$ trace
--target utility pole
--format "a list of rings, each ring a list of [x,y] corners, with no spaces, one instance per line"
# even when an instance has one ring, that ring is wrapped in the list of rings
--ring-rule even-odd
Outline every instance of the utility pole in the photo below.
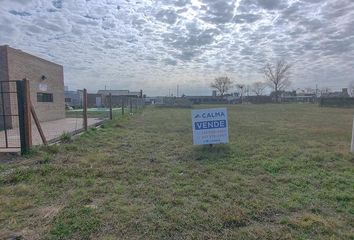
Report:
[[[177,83],[177,97],[179,97],[179,85]]]

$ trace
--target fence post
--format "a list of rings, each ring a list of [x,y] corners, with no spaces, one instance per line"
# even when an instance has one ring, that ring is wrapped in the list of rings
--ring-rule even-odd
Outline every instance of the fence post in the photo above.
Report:
[[[124,115],[124,96],[122,96],[121,102],[122,116]]]
[[[31,124],[30,93],[29,83],[27,79],[23,79],[22,81],[18,81],[16,82],[17,94],[18,110],[19,120],[20,140],[21,148],[21,154],[25,154],[29,151],[32,146],[32,128]]]
[[[33,103],[30,103],[30,107],[32,116],[36,125],[38,131],[42,140],[43,143],[46,147],[48,144],[42,128],[41,126],[38,118],[33,105],[31,104]]]
[[[85,131],[87,131],[88,127],[87,116],[87,104],[88,106],[87,99],[88,101],[87,96],[87,90],[85,89],[83,89],[83,126]]]
[[[26,129],[25,120],[25,107],[24,88],[24,82],[22,81],[18,81],[16,82],[17,94],[18,113],[19,117],[19,127],[20,137],[21,153],[22,155],[27,153],[29,150],[26,139],[26,134],[25,127]],[[5,132],[6,130],[6,125],[5,127]]]
[[[109,93],[109,106],[110,116],[110,120],[114,119],[113,118],[112,107],[112,95],[113,94]]]
[[[30,89],[29,80],[25,79],[23,79],[23,84],[24,104],[24,115],[25,127],[26,137],[25,139],[28,150],[32,147],[32,128],[31,119],[32,121],[31,114],[31,108]]]
[[[131,111],[133,111],[132,106],[132,100],[133,99],[129,98],[130,112],[130,114],[134,113]]]
[[[352,134],[351,147],[350,152],[354,153],[354,116],[353,118],[353,123],[352,130]]]

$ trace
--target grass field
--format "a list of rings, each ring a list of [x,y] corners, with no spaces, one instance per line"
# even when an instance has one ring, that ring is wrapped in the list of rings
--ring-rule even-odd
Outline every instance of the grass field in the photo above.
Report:
[[[109,117],[109,108],[88,108],[87,110],[87,114],[89,118],[95,118],[108,119]],[[66,110],[66,117],[69,118],[83,118],[83,110],[81,109],[74,109],[72,110]],[[113,108],[112,111],[113,116],[119,116],[123,113],[122,112],[121,108]],[[128,112],[130,108],[126,108],[126,112]]]
[[[212,148],[192,145],[190,109],[174,109],[147,107],[143,112],[115,120],[98,129],[91,130],[77,138],[72,143],[38,149],[25,158],[19,158],[0,164],[0,239],[11,236],[26,239],[230,239],[354,239],[354,155],[349,153],[353,109],[321,108],[314,105],[237,105],[229,107],[230,144],[216,146]]]

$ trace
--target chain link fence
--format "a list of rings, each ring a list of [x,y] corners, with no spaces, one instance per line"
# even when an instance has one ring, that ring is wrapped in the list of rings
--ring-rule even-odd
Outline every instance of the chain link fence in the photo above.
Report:
[[[32,99],[36,96],[31,96],[28,79],[23,80],[4,82],[0,82],[0,151],[20,151],[25,152],[29,150],[32,145],[50,144],[84,131],[91,127],[95,127],[105,122],[122,116],[126,114],[133,114],[139,111],[144,105],[144,98],[137,96],[120,96],[109,94],[99,94],[87,93],[86,89],[75,91],[70,94],[65,96],[65,102],[54,102],[57,97],[44,94],[37,94],[37,99]],[[23,83],[25,87],[19,92],[15,85],[18,83]],[[19,113],[22,108],[23,114],[21,119]],[[19,104],[19,99],[24,102]],[[23,130],[24,135],[21,135],[21,130]]]

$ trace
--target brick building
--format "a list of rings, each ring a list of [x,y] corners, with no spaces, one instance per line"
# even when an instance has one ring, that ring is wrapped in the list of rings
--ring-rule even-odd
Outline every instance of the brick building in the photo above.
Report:
[[[143,98],[143,92],[142,90],[138,91],[120,90],[98,90],[97,94],[100,95],[101,95],[101,101],[100,103],[104,106],[108,106],[109,104],[109,94],[111,94],[112,98],[112,105],[115,107],[121,107],[123,102],[126,106],[128,103],[128,99],[135,98]]]
[[[15,91],[16,88],[15,84],[5,81],[14,80],[20,80],[24,78],[28,79],[30,84],[30,94],[31,100],[40,121],[47,121],[65,118],[64,87],[63,67],[57,64],[32,55],[6,45],[4,46],[0,46],[0,81],[4,91],[6,90]],[[17,114],[17,98],[16,94],[3,94],[6,114]],[[17,120],[13,117],[12,119],[6,119],[7,124],[7,128],[10,128],[18,126]],[[4,126],[3,119],[0,119],[0,125]]]

